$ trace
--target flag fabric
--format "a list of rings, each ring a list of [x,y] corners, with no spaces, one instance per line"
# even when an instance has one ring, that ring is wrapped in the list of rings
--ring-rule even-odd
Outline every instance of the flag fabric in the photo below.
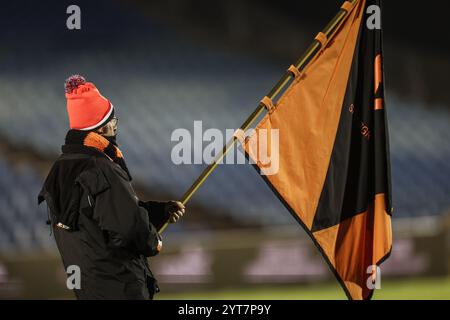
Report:
[[[350,13],[330,40],[320,33],[317,38],[322,44],[322,49],[304,70],[292,70],[297,77],[256,127],[252,135],[247,137],[243,146],[247,155],[262,173],[263,178],[297,221],[308,233],[342,286],[349,299],[370,299],[380,275],[378,266],[389,256],[392,247],[390,166],[387,121],[384,98],[382,32],[380,28],[369,28],[368,20],[373,19],[374,6],[382,7],[379,0],[361,0],[353,4],[346,2],[343,7]],[[262,138],[271,134],[259,135],[260,130],[268,131],[278,129],[278,171],[274,174],[264,175],[266,165],[259,160]]]

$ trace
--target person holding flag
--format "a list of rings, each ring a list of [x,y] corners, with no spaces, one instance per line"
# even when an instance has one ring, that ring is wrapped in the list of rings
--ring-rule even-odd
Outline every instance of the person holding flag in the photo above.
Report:
[[[80,272],[80,286],[73,289],[77,299],[150,299],[160,290],[148,264],[147,257],[154,256],[160,252],[162,247],[161,237],[157,230],[165,223],[178,221],[186,211],[184,205],[177,201],[162,202],[150,201],[141,201],[136,195],[131,184],[132,178],[116,140],[118,127],[118,120],[113,106],[109,100],[102,96],[93,83],[87,82],[82,76],[74,75],[66,80],[65,87],[70,127],[62,147],[62,153],[53,165],[38,196],[38,203],[47,201],[49,221],[65,268],[76,267]]]

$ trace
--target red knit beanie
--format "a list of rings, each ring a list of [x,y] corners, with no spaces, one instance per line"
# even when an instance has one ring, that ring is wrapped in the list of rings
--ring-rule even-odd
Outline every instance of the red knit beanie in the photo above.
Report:
[[[67,108],[69,119],[70,128],[78,130],[93,130],[99,128],[111,120],[114,116],[114,108],[110,101],[101,95],[99,91],[92,82],[86,82],[85,78],[79,75],[73,75],[65,81],[65,89],[67,101]]]

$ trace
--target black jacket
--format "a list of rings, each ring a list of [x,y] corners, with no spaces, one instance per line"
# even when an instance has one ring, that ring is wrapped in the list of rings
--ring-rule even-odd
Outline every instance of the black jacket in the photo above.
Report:
[[[64,150],[51,169],[38,198],[39,203],[46,200],[49,211],[49,221],[54,231],[55,238],[65,269],[74,264],[81,269],[81,288],[74,291],[78,299],[151,299],[159,289],[148,265],[147,257],[156,255],[160,249],[160,237],[157,230],[168,218],[164,210],[165,203],[153,202],[141,202],[136,195],[126,172],[103,153],[91,148],[71,146],[72,148]]]

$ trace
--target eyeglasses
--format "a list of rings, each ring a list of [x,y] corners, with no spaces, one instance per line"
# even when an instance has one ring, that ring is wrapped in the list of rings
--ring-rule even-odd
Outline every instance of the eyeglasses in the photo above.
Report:
[[[110,122],[112,123],[110,124],[114,127],[117,127],[119,120],[117,117],[113,117]]]

